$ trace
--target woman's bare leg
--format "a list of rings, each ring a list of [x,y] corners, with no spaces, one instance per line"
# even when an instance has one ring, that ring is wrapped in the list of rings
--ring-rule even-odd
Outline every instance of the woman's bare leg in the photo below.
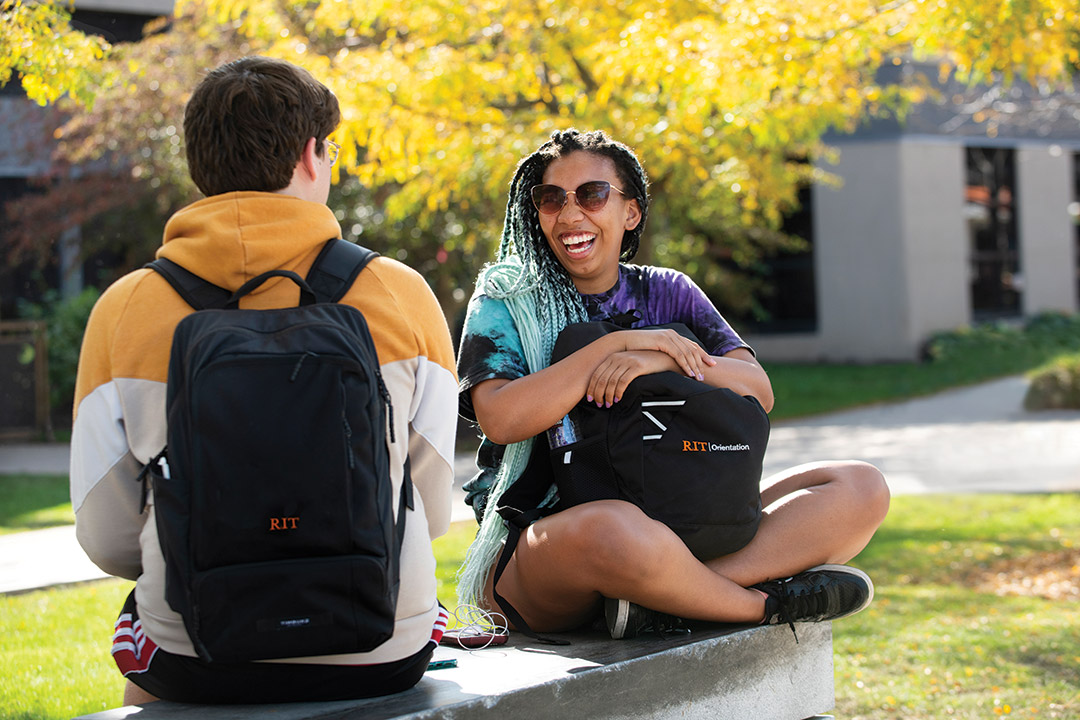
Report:
[[[709,568],[744,587],[768,580],[787,577],[812,567],[827,563],[847,563],[864,548],[887,515],[890,497],[888,487],[880,471],[872,465],[855,461],[810,463],[792,468],[772,476],[763,482],[762,497],[764,512],[760,527],[752,541],[740,551],[708,562]]]
[[[697,560],[673,532],[631,504],[620,501],[600,501],[578,506],[541,520],[526,530],[499,583],[499,592],[517,609],[534,630],[550,632],[575,628],[596,615],[603,597],[619,598],[678,617],[721,622],[756,622],[764,616],[764,594],[745,587],[767,580],[791,575],[819,564],[846,562],[863,548],[887,513],[889,494],[880,471],[864,462],[810,463],[771,477],[763,484],[762,499],[766,510],[759,530],[753,541],[740,551],[704,564]],[[494,609],[489,579],[485,597]]]
[[[539,521],[523,533],[515,552],[499,582],[499,591],[536,631],[551,632],[576,628],[596,615],[604,597],[620,598],[677,616],[725,622],[751,622],[762,619],[765,599],[759,592],[747,590],[713,571],[697,560],[670,529],[645,515],[638,507],[624,501],[606,500],[579,505]],[[491,598],[489,577],[487,600],[491,608],[498,608]]]

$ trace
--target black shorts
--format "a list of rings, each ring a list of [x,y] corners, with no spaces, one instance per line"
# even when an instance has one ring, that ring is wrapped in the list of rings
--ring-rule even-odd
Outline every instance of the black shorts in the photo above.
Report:
[[[199,658],[173,654],[161,649],[143,633],[132,589],[116,622],[112,653],[121,672],[140,688],[159,698],[176,702],[211,704],[241,703],[246,704],[346,700],[387,695],[409,689],[420,680],[427,668],[438,640],[436,636],[414,655],[394,662],[366,665],[289,664],[273,662],[207,663]],[[441,614],[434,634],[440,635],[446,616]]]

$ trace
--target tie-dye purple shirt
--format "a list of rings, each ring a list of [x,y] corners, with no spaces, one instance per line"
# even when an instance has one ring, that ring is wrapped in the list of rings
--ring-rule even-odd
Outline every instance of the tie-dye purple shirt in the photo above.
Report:
[[[604,320],[626,328],[634,328],[680,322],[690,328],[712,355],[720,356],[739,348],[749,348],[727,322],[700,288],[685,274],[676,270],[649,266],[620,265],[619,279],[614,287],[604,293],[582,296],[590,320]],[[469,390],[480,382],[493,378],[516,379],[529,373],[518,332],[504,303],[478,294],[469,302],[458,356],[459,400],[461,415],[475,421]],[[473,506],[478,519],[482,516],[497,467],[502,460],[503,446],[492,443],[484,438],[476,460],[481,471],[465,487],[468,503]]]

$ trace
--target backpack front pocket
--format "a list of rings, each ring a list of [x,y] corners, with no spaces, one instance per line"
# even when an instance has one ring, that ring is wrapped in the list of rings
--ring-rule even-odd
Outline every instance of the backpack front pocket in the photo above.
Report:
[[[221,662],[371,651],[386,641],[393,632],[396,594],[388,592],[388,565],[364,556],[346,556],[326,559],[260,563],[215,570],[199,575],[194,583],[192,636],[200,653]]]
[[[751,430],[761,424],[750,402],[725,390],[712,390],[683,398],[651,398],[642,402],[643,470],[646,513],[671,527],[697,556],[704,558],[716,557],[738,550],[754,536],[760,517],[760,476],[767,435]],[[730,408],[730,412],[717,412],[718,406]]]
[[[286,559],[306,555],[327,555],[353,553],[351,529],[355,521],[349,500],[349,459],[343,426],[342,367],[339,363],[304,362],[303,356],[253,357],[209,366],[199,377],[202,397],[216,398],[212,405],[192,408],[193,432],[190,464],[200,481],[194,484],[193,539],[192,557],[195,570],[206,570],[235,563]],[[304,423],[258,422],[262,419],[289,417],[304,418]],[[257,482],[241,482],[240,478],[257,478]]]

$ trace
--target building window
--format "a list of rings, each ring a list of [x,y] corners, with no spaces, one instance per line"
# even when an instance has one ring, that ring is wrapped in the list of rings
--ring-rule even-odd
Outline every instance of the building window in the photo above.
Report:
[[[969,147],[966,151],[967,184],[965,190],[965,211],[970,241],[970,283],[973,319],[977,321],[1020,315],[1021,309],[1022,281],[1016,211],[1015,150],[1007,148],[991,148]]]
[[[46,282],[55,283],[55,274],[51,265],[39,270],[34,263],[26,262],[13,263],[10,256],[13,251],[12,242],[8,230],[10,223],[7,216],[9,203],[35,190],[25,177],[0,177],[0,319],[6,320],[19,318],[19,299],[38,302],[44,289],[41,283]]]
[[[782,228],[784,234],[801,237],[806,243],[806,248],[798,251],[783,251],[761,260],[759,267],[760,276],[767,283],[767,289],[758,299],[758,307],[753,317],[740,318],[739,324],[749,332],[764,334],[799,333],[814,333],[818,325],[814,263],[814,244],[812,198],[813,187],[805,187],[799,190],[799,209],[785,216]]]
[[[26,93],[22,85],[21,77],[16,71],[12,73],[5,85],[0,86],[0,97],[26,98]]]
[[[142,39],[144,26],[151,20],[155,18],[157,14],[83,10],[76,9],[72,12],[71,27],[87,34],[100,36],[112,44],[127,42],[136,42]]]

